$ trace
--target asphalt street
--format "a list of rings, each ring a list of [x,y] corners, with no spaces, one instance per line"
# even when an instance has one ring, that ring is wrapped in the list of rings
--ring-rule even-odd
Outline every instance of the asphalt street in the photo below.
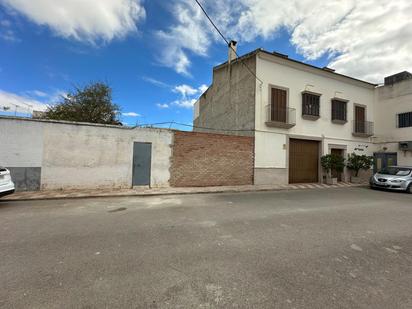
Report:
[[[367,188],[342,188],[334,189],[225,194],[186,195],[37,201],[23,202],[0,202],[0,308],[329,308],[412,308],[412,195],[371,190]]]

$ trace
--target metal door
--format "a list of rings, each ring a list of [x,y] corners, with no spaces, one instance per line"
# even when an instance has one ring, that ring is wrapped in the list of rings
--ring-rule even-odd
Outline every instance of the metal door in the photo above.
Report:
[[[132,186],[141,186],[150,185],[151,171],[151,143],[147,143],[135,142],[133,146],[133,167]]]
[[[374,173],[375,173],[380,170],[389,166],[392,166],[397,165],[397,153],[374,153]]]

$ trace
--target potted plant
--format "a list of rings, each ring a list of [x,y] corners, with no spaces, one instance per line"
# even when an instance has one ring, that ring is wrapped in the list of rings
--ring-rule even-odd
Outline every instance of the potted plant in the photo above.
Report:
[[[332,177],[332,173],[330,172],[335,171],[341,173],[343,170],[345,165],[343,157],[335,154],[328,154],[321,157],[321,165],[324,170],[326,173],[326,183],[330,185],[337,184],[338,179],[336,177]]]
[[[350,154],[349,155],[347,161],[347,168],[353,171],[355,175],[351,175],[351,182],[354,183],[360,183],[361,181],[360,177],[359,176],[359,171],[362,170],[366,170],[370,169],[373,164],[373,157],[364,155],[358,155],[354,153]]]

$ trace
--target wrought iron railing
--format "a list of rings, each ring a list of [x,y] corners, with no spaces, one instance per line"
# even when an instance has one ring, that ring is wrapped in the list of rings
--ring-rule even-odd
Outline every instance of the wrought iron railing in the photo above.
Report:
[[[352,120],[353,128],[353,134],[357,135],[361,135],[372,136],[374,133],[374,123],[370,121],[362,121],[354,120],[353,122]]]
[[[296,109],[292,108],[277,108],[271,105],[267,105],[266,110],[267,108],[267,123],[278,123],[283,124],[290,125],[292,126],[296,124]]]

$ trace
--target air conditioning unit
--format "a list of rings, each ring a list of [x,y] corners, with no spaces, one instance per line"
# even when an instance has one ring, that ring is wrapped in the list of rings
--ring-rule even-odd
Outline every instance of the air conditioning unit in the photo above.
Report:
[[[399,149],[405,151],[412,151],[412,141],[406,141],[402,142],[399,142]]]

